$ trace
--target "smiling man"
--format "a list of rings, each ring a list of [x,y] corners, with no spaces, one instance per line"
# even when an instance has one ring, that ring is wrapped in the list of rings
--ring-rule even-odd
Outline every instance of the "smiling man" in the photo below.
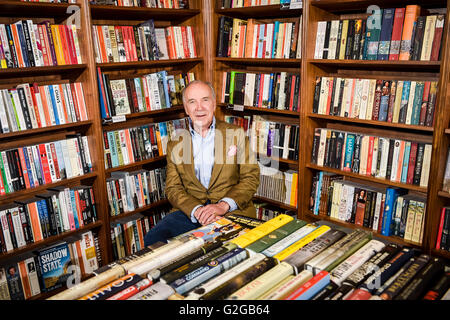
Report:
[[[176,136],[167,144],[167,162],[166,195],[173,208],[172,212],[166,216],[152,229],[145,235],[145,245],[147,246],[159,241],[164,242],[168,239],[214,221],[231,212],[255,218],[256,212],[251,200],[259,185],[259,167],[254,156],[249,147],[249,142],[242,128],[219,120],[215,119],[216,100],[214,90],[210,83],[197,80],[190,83],[183,91],[182,95],[185,111],[189,118],[189,130],[177,130]]]

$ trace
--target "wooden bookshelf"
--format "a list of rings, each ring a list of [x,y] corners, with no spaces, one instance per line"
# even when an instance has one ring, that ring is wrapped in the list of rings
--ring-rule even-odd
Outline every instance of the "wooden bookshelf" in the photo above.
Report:
[[[398,187],[409,190],[409,192],[424,194],[427,198],[423,241],[420,245],[408,242],[393,236],[384,239],[406,245],[413,245],[430,254],[435,244],[441,206],[450,204],[450,198],[440,192],[442,183],[444,166],[450,136],[446,135],[445,130],[448,126],[449,120],[448,88],[449,78],[449,30],[447,20],[444,28],[440,61],[407,61],[339,60],[315,59],[314,54],[318,21],[328,21],[336,19],[356,19],[356,17],[367,17],[366,10],[370,4],[385,8],[405,7],[404,1],[382,1],[346,0],[337,2],[329,0],[311,0],[304,2],[304,47],[302,63],[302,86],[301,129],[302,139],[299,177],[304,179],[303,183],[299,183],[299,217],[308,220],[323,219],[323,217],[313,215],[308,208],[313,176],[318,171],[331,172],[348,178],[366,181],[368,185],[376,183],[389,187]],[[438,92],[435,110],[434,127],[415,126],[316,114],[312,112],[315,78],[320,76],[378,79],[405,79],[419,81],[438,81]],[[429,179],[427,188],[403,184],[335,169],[317,166],[311,163],[312,143],[315,128],[332,128],[340,130],[362,133],[414,141],[420,141],[432,144],[432,154]],[[447,1],[417,1],[417,3],[430,12],[446,13],[448,18],[449,6]],[[352,224],[326,217],[332,221],[350,228],[361,228]]]
[[[189,9],[160,9],[91,5],[89,0],[78,0],[76,4],[61,4],[5,0],[0,2],[0,23],[13,23],[19,20],[30,19],[37,23],[47,20],[54,24],[78,23],[77,32],[83,64],[24,68],[0,69],[0,89],[11,88],[22,83],[53,84],[76,82],[82,82],[89,120],[80,122],[4,134],[0,134],[1,150],[56,140],[71,134],[80,133],[88,137],[93,169],[91,173],[26,190],[0,196],[0,205],[13,203],[14,201],[27,199],[54,187],[75,187],[81,185],[93,186],[97,215],[97,221],[73,231],[63,233],[6,253],[0,253],[0,262],[12,259],[19,262],[22,256],[30,256],[33,251],[60,241],[70,242],[80,234],[89,230],[94,230],[98,237],[98,245],[103,265],[112,262],[113,256],[110,227],[112,222],[116,222],[125,216],[129,218],[134,214],[152,214],[151,209],[170,204],[165,199],[118,217],[110,217],[106,186],[106,180],[113,171],[123,170],[128,171],[151,167],[165,166],[165,156],[154,158],[107,170],[104,162],[103,131],[120,129],[185,117],[184,107],[179,105],[167,109],[142,112],[126,115],[125,121],[120,123],[104,124],[100,111],[97,77],[97,67],[114,79],[133,77],[164,70],[171,74],[194,72],[196,79],[207,79],[206,66],[208,44],[206,40],[205,11],[203,0],[189,0]],[[97,63],[95,59],[94,40],[92,34],[92,26],[97,24],[112,25],[136,25],[149,19],[154,19],[156,28],[179,25],[192,26],[196,43],[197,58],[185,59],[115,63]],[[37,295],[31,299],[45,299],[58,291]],[[74,11],[80,16],[75,18]]]
[[[128,212],[123,213],[119,215],[113,216],[110,219],[111,222],[118,223],[119,220],[125,219],[133,216],[162,206],[169,205],[170,205],[169,201],[166,199],[158,201],[157,201],[148,205],[138,208],[136,210]]]

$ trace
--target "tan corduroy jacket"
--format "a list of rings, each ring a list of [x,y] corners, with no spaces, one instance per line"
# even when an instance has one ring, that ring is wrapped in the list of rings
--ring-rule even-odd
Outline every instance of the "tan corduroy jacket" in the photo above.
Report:
[[[249,142],[242,128],[216,119],[215,136],[215,160],[208,189],[206,189],[197,178],[195,174],[192,146],[192,138],[188,130],[177,131],[176,137],[169,141],[167,147],[167,163],[166,194],[168,199],[173,207],[173,211],[182,210],[189,218],[194,207],[202,205],[208,200],[213,204],[225,197],[233,198],[239,208],[231,213],[252,217],[256,217],[256,211],[251,200],[259,185],[259,167],[252,152],[250,153]]]

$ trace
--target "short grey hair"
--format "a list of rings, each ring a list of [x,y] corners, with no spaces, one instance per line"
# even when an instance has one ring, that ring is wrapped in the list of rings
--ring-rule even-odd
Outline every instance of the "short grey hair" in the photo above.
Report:
[[[185,93],[186,89],[190,87],[191,85],[200,83],[208,86],[210,89],[212,93],[213,99],[216,99],[216,96],[215,91],[213,86],[210,82],[201,80],[194,80],[190,82],[189,82],[185,88],[183,88],[182,93],[181,91],[183,104],[185,104]]]

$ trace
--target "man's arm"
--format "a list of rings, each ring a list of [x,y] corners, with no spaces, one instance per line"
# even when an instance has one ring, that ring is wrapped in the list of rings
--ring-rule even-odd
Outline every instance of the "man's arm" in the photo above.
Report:
[[[173,161],[172,156],[172,151],[174,143],[171,140],[167,145],[167,154],[166,185],[165,192],[168,199],[172,206],[181,210],[191,219],[191,213],[195,207],[199,205],[203,205],[200,200],[187,193],[176,166]]]

